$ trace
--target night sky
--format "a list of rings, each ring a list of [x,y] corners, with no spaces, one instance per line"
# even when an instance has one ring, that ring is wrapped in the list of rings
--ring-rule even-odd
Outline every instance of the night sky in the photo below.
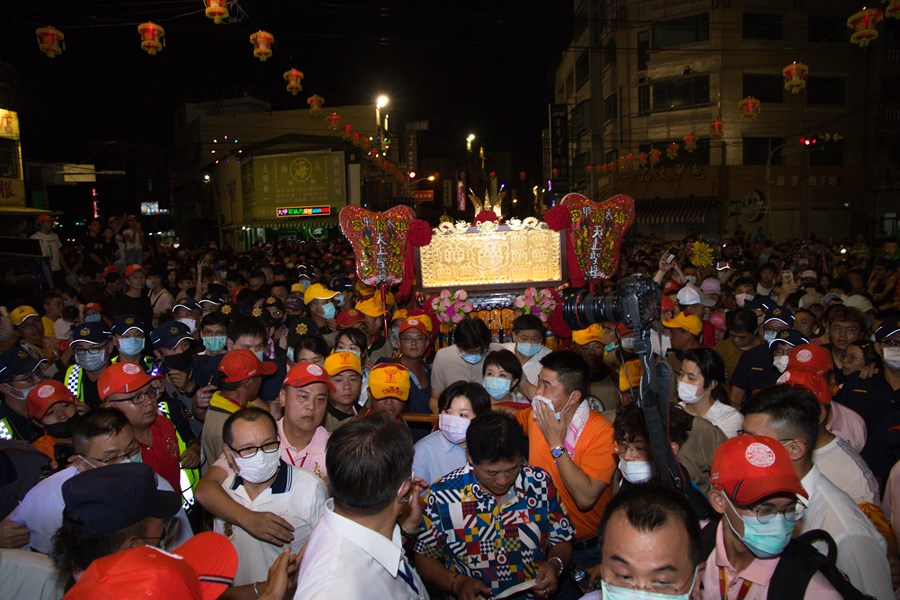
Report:
[[[307,108],[306,97],[316,92],[330,105],[371,103],[379,93],[389,94],[396,119],[429,119],[431,131],[420,136],[423,156],[457,156],[464,151],[466,133],[474,130],[487,151],[513,151],[513,168],[537,171],[540,165],[540,131],[547,123],[547,104],[551,99],[552,71],[572,33],[570,2],[467,1],[463,2],[299,2],[291,0],[243,0],[243,20],[218,26],[204,16],[202,0],[161,0],[152,2],[77,0],[46,2],[10,0],[0,8],[0,60],[10,63],[18,73],[17,91],[25,158],[84,162],[107,141],[141,140],[167,147],[171,144],[171,114],[180,102],[250,94],[271,102],[274,109]],[[34,28],[51,24],[65,33],[66,50],[51,60],[38,51]],[[137,24],[150,19],[166,29],[166,48],[154,57],[140,49]],[[275,35],[275,55],[264,63],[253,57],[248,35],[261,28]],[[305,73],[304,90],[295,98],[285,91],[282,73],[292,66]]]

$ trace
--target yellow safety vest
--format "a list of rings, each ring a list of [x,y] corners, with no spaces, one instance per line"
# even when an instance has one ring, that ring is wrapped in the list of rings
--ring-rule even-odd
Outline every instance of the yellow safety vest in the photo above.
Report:
[[[185,511],[189,510],[195,503],[194,491],[200,479],[200,473],[199,469],[192,469],[181,467],[180,482],[182,500],[182,504]],[[175,429],[176,436],[180,455],[186,451],[186,445],[176,427]],[[158,407],[160,412],[171,421],[171,416],[166,402],[159,402]]]

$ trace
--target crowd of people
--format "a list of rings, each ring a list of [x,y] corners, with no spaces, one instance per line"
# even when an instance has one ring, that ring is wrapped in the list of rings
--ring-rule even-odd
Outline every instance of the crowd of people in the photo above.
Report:
[[[640,274],[659,285],[659,318],[650,324],[648,356],[627,323],[599,322],[569,331],[527,313],[516,318],[508,337],[500,340],[476,317],[455,324],[449,346],[424,294],[375,289],[356,279],[353,250],[345,239],[256,245],[246,252],[204,247],[162,247],[142,234],[134,217],[88,223],[83,240],[62,245],[48,216],[38,218],[54,286],[34,302],[0,309],[0,597],[21,598],[267,598],[700,598],[707,599],[900,597],[900,299],[900,256],[896,240],[840,245],[810,239],[773,243],[760,233],[704,240],[716,253],[706,264],[691,264],[697,238],[677,242],[637,237],[624,240],[617,278]],[[663,400],[662,424],[647,415],[645,369],[665,362],[673,375]],[[611,292],[615,278],[597,289]]]

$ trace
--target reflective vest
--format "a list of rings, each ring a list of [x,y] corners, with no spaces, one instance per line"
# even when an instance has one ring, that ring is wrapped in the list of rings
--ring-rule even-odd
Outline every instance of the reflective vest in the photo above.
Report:
[[[182,504],[185,511],[189,510],[195,503],[194,491],[200,479],[200,473],[199,469],[190,469],[182,467],[180,474],[180,483],[182,500]],[[187,447],[176,427],[175,427],[176,437],[180,454],[184,453]],[[158,405],[159,412],[171,421],[171,416],[166,402],[162,401]]]
[[[82,375],[83,368],[76,364],[72,364],[66,371],[64,379],[64,383],[66,387],[79,401],[83,402],[84,400],[83,396]]]
[[[6,440],[8,441],[16,439],[13,427],[8,418],[4,417],[5,418],[0,418],[0,440]]]

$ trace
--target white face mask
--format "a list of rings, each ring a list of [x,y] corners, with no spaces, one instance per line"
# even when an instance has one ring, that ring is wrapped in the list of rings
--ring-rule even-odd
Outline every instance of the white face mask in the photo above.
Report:
[[[196,326],[196,320],[189,318],[178,319],[178,321],[184,324],[188,328],[189,332],[193,334],[195,330]]]
[[[735,299],[739,307],[743,308],[745,305],[745,303],[753,299],[754,295],[752,294],[740,293],[735,295]]]
[[[689,285],[695,285],[697,280],[697,277],[693,275],[689,275],[684,277]]]
[[[888,367],[895,370],[900,370],[900,348],[884,346],[883,349],[883,360]]]
[[[677,382],[677,391],[679,399],[686,404],[693,404],[697,402],[709,393],[710,389],[698,396],[699,386],[680,381]]]
[[[774,365],[779,372],[782,373],[785,371],[788,365],[789,357],[781,355],[783,356],[778,356],[774,357],[773,362]]]
[[[618,465],[619,470],[622,472],[623,476],[629,483],[638,484],[645,483],[653,477],[654,472],[653,465],[650,461],[624,460],[620,459]]]
[[[443,436],[451,443],[457,445],[464,443],[466,440],[466,433],[471,420],[453,415],[441,413],[439,416],[438,426]]]
[[[238,474],[246,481],[252,483],[262,483],[274,476],[278,469],[280,461],[280,451],[267,453],[259,449],[254,457],[246,458],[242,458],[233,453],[233,458],[237,468]]]
[[[635,351],[634,350],[634,337],[626,337],[621,339],[622,349],[631,352]]]

